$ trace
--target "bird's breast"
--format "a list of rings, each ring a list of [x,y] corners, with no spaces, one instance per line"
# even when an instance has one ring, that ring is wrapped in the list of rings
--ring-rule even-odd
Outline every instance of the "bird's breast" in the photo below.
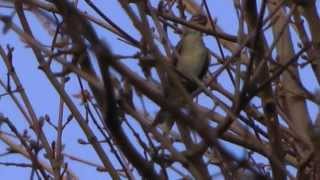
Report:
[[[205,63],[207,59],[207,50],[203,43],[204,42],[200,42],[196,43],[188,44],[182,47],[180,54],[180,59],[177,64],[177,68],[181,73],[185,74],[189,74],[189,73],[193,76],[194,76],[198,77],[201,73],[204,67]]]

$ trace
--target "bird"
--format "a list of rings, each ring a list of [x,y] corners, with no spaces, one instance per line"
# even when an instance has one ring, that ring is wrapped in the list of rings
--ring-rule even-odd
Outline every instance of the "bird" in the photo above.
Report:
[[[202,79],[206,73],[208,69],[210,56],[208,49],[205,45],[203,38],[202,32],[191,28],[186,28],[181,40],[179,42],[176,47],[176,49],[181,58],[175,58],[174,64],[177,70],[180,74],[184,75],[184,79],[188,79],[189,81],[194,77],[198,77],[196,78]],[[200,25],[205,25],[206,21],[206,16],[200,15],[196,15],[191,18],[190,23]],[[197,85],[193,82],[182,81],[183,84],[188,92],[190,93],[197,89]]]
[[[199,79],[203,79],[205,75],[208,70],[209,65],[210,57],[209,51],[205,44],[203,40],[203,34],[198,30],[186,27],[181,39],[178,43],[175,49],[178,54],[178,58],[173,59],[173,64],[177,72],[180,81],[185,89],[186,89],[187,93],[191,94],[198,88],[197,83],[191,80],[195,77]],[[168,132],[170,131],[172,127],[174,122],[170,114],[167,110],[161,109],[160,110],[155,117],[154,124],[162,124],[163,131]],[[207,17],[203,15],[194,15],[188,22],[195,25],[206,25]],[[177,96],[179,95],[171,91],[169,94],[173,94]],[[179,102],[179,96],[174,98]],[[171,90],[175,90],[172,87]]]

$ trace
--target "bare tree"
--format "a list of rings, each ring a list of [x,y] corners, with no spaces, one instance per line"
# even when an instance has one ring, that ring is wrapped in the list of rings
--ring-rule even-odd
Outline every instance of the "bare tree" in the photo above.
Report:
[[[229,34],[217,24],[222,20],[214,18],[214,8],[208,6],[208,0],[160,0],[150,2],[146,0],[118,0],[119,5],[132,24],[132,29],[121,28],[121,23],[103,13],[113,9],[103,9],[91,0],[74,1],[58,0],[53,1],[31,0],[2,0],[0,7],[10,14],[0,14],[4,36],[17,35],[21,41],[0,46],[1,61],[7,72],[0,74],[1,97],[9,97],[23,117],[25,126],[24,131],[17,127],[18,120],[1,110],[1,128],[0,139],[8,148],[1,156],[22,155],[28,163],[0,162],[1,165],[30,169],[31,178],[46,179],[79,179],[69,164],[78,163],[95,167],[97,172],[113,178],[143,179],[213,179],[220,176],[229,179],[319,179],[320,117],[314,113],[320,103],[318,90],[308,88],[303,79],[309,79],[318,87],[320,78],[320,21],[315,0],[234,0],[232,7],[238,18],[233,20],[238,34]],[[39,115],[21,79],[25,74],[16,71],[15,67],[20,61],[15,58],[17,42],[25,45],[34,56],[39,68],[33,71],[41,71],[58,94],[59,99],[57,120],[53,120],[49,115]],[[100,161],[96,162],[68,152],[70,145],[65,136],[71,123],[76,123],[85,138],[77,137],[81,147],[90,146]],[[133,55],[112,53],[110,46],[96,33],[97,29],[107,32],[127,47],[136,49]],[[35,26],[30,25],[32,20],[42,24],[51,43],[49,47],[39,39]],[[73,94],[68,91],[69,86],[81,88],[78,94]],[[213,40],[217,48],[210,47],[204,39]],[[182,39],[176,48],[174,40]],[[135,37],[131,31],[136,31],[139,35]],[[194,19],[202,21],[197,24]]]

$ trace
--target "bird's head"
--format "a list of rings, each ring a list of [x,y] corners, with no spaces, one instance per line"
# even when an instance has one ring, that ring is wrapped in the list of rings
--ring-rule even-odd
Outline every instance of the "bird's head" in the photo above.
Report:
[[[205,15],[199,14],[197,15],[193,15],[189,21],[189,23],[190,23],[194,25],[198,25],[205,26],[207,23],[207,17]],[[201,32],[197,30],[190,28],[186,28],[186,32],[185,33],[189,35],[195,34],[196,35],[201,35]]]
[[[207,24],[207,18],[206,16],[202,14],[197,14],[199,15],[193,15],[191,19],[190,18],[190,23],[191,23],[204,26],[205,25]]]

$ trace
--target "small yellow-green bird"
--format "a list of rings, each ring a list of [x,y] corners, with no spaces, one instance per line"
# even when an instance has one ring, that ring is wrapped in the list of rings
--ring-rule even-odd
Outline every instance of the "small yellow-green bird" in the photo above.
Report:
[[[183,35],[183,36],[179,43],[177,44],[176,49],[180,56],[180,58],[176,60],[175,65],[178,71],[184,75],[188,77],[196,77],[202,79],[204,76],[208,69],[210,56],[209,57],[209,52],[203,41],[202,34],[200,31],[189,28],[187,28]],[[194,24],[205,25],[207,20],[206,16],[200,15],[196,15],[191,18],[190,22]],[[198,86],[194,83],[186,82],[182,81],[188,92],[194,91]]]
[[[197,89],[197,84],[191,80],[194,77],[198,77],[196,78],[202,79],[206,73],[208,69],[210,56],[208,50],[203,41],[203,36],[201,32],[197,30],[189,28],[186,28],[181,40],[177,43],[176,49],[180,57],[175,59],[174,64],[178,73],[179,71],[181,81],[183,85],[190,94]],[[157,115],[155,119],[155,124],[164,123],[163,130],[168,132],[171,128],[173,124],[173,121],[168,111],[161,109]],[[191,18],[190,23],[200,25],[205,25],[207,20],[206,16],[200,15],[196,15]],[[171,93],[174,94],[174,92]]]

